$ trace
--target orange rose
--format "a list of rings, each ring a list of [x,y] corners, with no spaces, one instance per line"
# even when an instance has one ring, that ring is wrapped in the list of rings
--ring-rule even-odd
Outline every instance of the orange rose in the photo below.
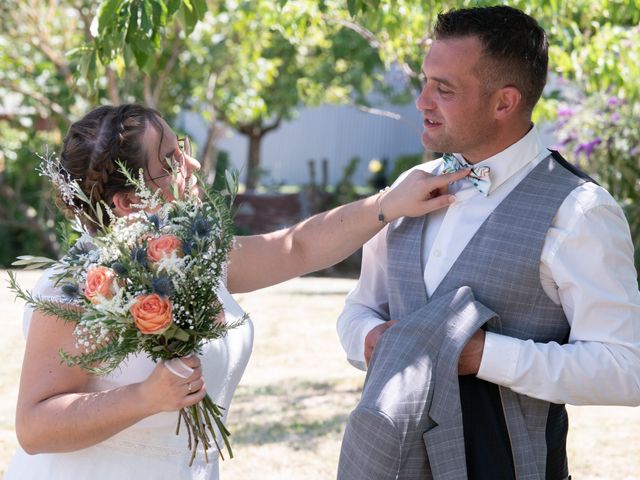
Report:
[[[169,300],[156,294],[138,296],[135,303],[130,309],[135,321],[136,326],[141,333],[145,334],[160,334],[168,329],[172,321],[172,305]]]
[[[112,287],[115,276],[115,272],[109,268],[102,266],[92,267],[87,273],[87,276],[85,284],[84,294],[87,299],[93,303],[98,302],[98,296],[109,298],[113,297]]]
[[[150,239],[147,246],[147,254],[149,259],[156,262],[166,256],[170,256],[174,252],[180,255],[181,247],[181,242],[176,236],[169,234]]]

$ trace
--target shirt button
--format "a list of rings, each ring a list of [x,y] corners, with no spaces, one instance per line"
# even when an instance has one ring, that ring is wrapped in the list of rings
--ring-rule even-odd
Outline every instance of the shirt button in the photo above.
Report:
[[[441,251],[439,250],[435,250],[433,253],[434,257],[439,258],[441,257]]]

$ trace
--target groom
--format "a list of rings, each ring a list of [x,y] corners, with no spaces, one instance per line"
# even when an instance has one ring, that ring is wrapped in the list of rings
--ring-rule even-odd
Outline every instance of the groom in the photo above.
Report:
[[[338,333],[351,363],[365,370],[377,343],[396,322],[419,308],[465,285],[477,300],[497,314],[500,320],[476,331],[460,354],[457,368],[464,440],[463,461],[469,479],[523,479],[523,462],[535,463],[536,474],[525,478],[567,479],[568,473],[566,453],[567,417],[563,403],[640,405],[640,300],[628,223],[613,197],[543,145],[530,116],[546,83],[548,57],[546,33],[530,16],[507,6],[455,10],[439,15],[432,43],[423,64],[424,85],[416,104],[424,119],[423,145],[429,150],[452,153],[417,167],[438,175],[469,163],[473,173],[449,187],[458,200],[451,206],[420,219],[402,219],[391,224],[364,246],[360,280],[349,295],[338,323]],[[523,455],[521,439],[540,439]],[[424,443],[431,464],[430,448],[440,447]]]

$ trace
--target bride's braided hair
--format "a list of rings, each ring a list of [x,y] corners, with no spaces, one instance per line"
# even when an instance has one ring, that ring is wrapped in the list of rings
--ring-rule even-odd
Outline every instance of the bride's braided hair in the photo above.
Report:
[[[59,162],[73,179],[78,180],[81,188],[94,205],[102,201],[110,206],[114,193],[131,190],[124,175],[120,172],[116,161],[120,160],[128,170],[137,174],[140,168],[147,170],[149,158],[142,140],[147,126],[152,126],[160,133],[162,142],[163,128],[159,120],[161,116],[157,111],[140,105],[132,104],[126,104],[118,106],[101,106],[92,111],[80,120],[72,124],[64,140]],[[92,211],[84,204],[81,208],[90,216]],[[88,229],[93,230],[92,222],[85,222]]]

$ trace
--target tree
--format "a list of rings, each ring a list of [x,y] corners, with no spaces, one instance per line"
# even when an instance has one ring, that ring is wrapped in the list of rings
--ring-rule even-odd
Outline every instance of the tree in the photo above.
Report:
[[[257,0],[233,11],[223,6],[207,15],[189,38],[184,70],[191,78],[194,105],[208,110],[214,116],[248,137],[249,143],[246,178],[246,188],[252,190],[258,184],[260,157],[260,146],[265,135],[278,128],[282,121],[292,118],[299,107],[327,103],[364,103],[365,95],[379,79],[381,63],[377,55],[361,37],[318,8],[313,1],[290,1],[280,10],[275,10],[271,1]]]
[[[212,170],[213,141],[216,136],[216,120],[227,123],[249,139],[246,179],[246,189],[253,190],[259,180],[260,148],[264,136],[279,127],[282,121],[292,118],[299,106],[326,103],[364,102],[365,95],[381,75],[379,58],[362,37],[344,25],[348,13],[338,7],[338,2],[317,2],[313,0],[291,0],[274,6],[274,2],[266,0],[245,1],[240,3],[221,0],[209,2],[209,10],[205,15],[196,3],[182,2],[107,0],[100,7],[98,31],[102,33],[86,53],[104,63],[115,61],[131,49],[139,67],[144,71],[148,69],[158,37],[172,26],[170,19],[174,14],[174,25],[192,6],[197,15],[190,18],[193,23],[182,21],[187,27],[185,38],[187,45],[172,76],[173,86],[166,91],[173,103],[190,96],[188,104],[205,115],[211,122],[211,128],[203,149],[204,171]]]
[[[0,265],[8,265],[17,255],[26,253],[56,256],[61,248],[53,227],[64,218],[52,200],[46,179],[39,177],[36,171],[39,160],[37,156],[46,150],[55,151],[70,123],[83,115],[92,107],[101,103],[142,102],[172,112],[176,109],[162,103],[170,71],[175,68],[176,59],[185,42],[178,23],[162,37],[162,49],[151,52],[153,60],[145,71],[140,71],[131,59],[134,54],[126,48],[122,56],[105,65],[99,62],[92,46],[95,40],[90,29],[96,12],[94,3],[87,0],[29,1],[6,0],[0,7],[0,96],[3,100],[0,112],[0,133],[3,139],[3,148],[0,154],[0,235],[7,240],[0,245]]]
[[[4,114],[0,125],[3,141],[3,149],[0,160],[0,231],[3,238],[10,239],[0,247],[0,254],[4,259],[13,257],[25,247],[32,251],[54,254],[58,253],[59,245],[51,227],[60,218],[50,201],[40,193],[47,190],[45,182],[34,173],[38,159],[33,152],[42,152],[44,143],[57,144],[60,140],[60,132],[81,108],[82,93],[78,98],[73,92],[83,91],[83,80],[74,77],[75,63],[63,53],[81,43],[84,35],[83,20],[86,10],[83,4],[73,9],[68,5],[32,1],[24,2],[11,0],[3,3],[0,12],[0,23],[2,34],[0,38],[0,90],[4,105]]]

